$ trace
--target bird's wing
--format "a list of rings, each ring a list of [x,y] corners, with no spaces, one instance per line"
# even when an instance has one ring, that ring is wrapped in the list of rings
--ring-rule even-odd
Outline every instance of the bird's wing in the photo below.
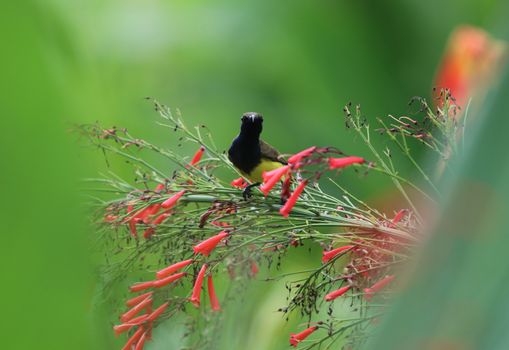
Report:
[[[267,143],[260,139],[259,145],[260,143],[261,157],[267,159],[268,159],[275,162],[279,162],[283,164],[287,164],[287,163],[279,153],[276,149]]]

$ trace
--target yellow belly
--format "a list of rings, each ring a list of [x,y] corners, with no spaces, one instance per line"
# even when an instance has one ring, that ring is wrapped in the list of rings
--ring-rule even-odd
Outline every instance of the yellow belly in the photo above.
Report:
[[[264,159],[262,159],[261,163],[256,166],[249,174],[243,173],[242,174],[246,177],[253,183],[262,183],[263,181],[262,175],[264,171],[265,172],[269,171],[274,170],[283,166],[283,164],[279,162],[275,162],[270,160]]]

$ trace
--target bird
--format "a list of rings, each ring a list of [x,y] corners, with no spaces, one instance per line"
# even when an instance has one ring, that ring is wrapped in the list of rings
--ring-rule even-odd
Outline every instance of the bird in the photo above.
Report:
[[[286,165],[287,163],[278,151],[273,147],[259,138],[263,128],[263,117],[260,113],[254,112],[247,112],[242,115],[241,120],[240,132],[232,142],[228,152],[228,158],[244,177],[250,180],[251,184],[244,189],[243,195],[245,199],[251,196],[251,189],[260,185],[263,181],[263,173],[269,171],[277,169]]]

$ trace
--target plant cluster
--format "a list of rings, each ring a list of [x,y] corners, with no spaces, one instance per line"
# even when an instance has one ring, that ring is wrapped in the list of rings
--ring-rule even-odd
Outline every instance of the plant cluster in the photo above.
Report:
[[[94,190],[106,195],[95,197],[96,211],[94,217],[98,225],[98,240],[105,255],[103,273],[105,290],[129,277],[135,267],[146,272],[147,279],[132,284],[118,323],[114,327],[115,334],[128,334],[124,349],[142,349],[152,335],[152,329],[178,313],[192,313],[192,308],[202,308],[211,318],[216,316],[231,295],[219,295],[215,292],[213,278],[227,275],[232,281],[255,279],[262,268],[276,275],[268,279],[287,277],[288,303],[278,310],[286,317],[300,317],[306,325],[290,335],[290,345],[307,349],[323,345],[342,344],[346,349],[364,341],[380,316],[398,284],[397,267],[406,262],[420,241],[425,218],[421,212],[422,203],[433,202],[440,194],[433,178],[417,160],[411,151],[411,146],[420,144],[434,151],[444,162],[458,151],[456,140],[463,127],[454,115],[457,107],[452,103],[448,92],[444,90],[440,106],[433,111],[422,98],[417,100],[419,107],[412,117],[404,116],[378,120],[381,126],[377,131],[387,136],[416,169],[424,181],[414,182],[402,176],[393,162],[389,147],[380,151],[373,145],[371,129],[358,106],[346,105],[344,109],[346,126],[359,135],[371,152],[370,158],[346,155],[335,147],[311,147],[288,157],[288,165],[264,174],[264,183],[246,201],[240,192],[248,183],[229,162],[227,156],[217,148],[207,128],[202,125],[189,130],[180,116],[174,116],[166,106],[153,102],[163,121],[159,123],[181,141],[196,144],[197,152],[189,158],[175,151],[162,148],[133,136],[124,128],[103,129],[98,125],[80,126],[81,133],[108,156],[114,155],[126,160],[133,166],[136,177],[133,185],[111,172],[101,178],[86,180],[101,185]],[[344,171],[378,171],[390,177],[403,199],[402,209],[394,214],[386,215],[356,197],[334,179]],[[283,276],[277,276],[277,269],[287,250],[306,243],[320,245],[324,254],[313,269]],[[202,324],[196,315],[189,328],[194,340],[189,342],[191,348],[203,348],[212,341],[206,328],[217,326],[215,322]],[[346,298],[359,316],[353,317],[334,312],[333,304]],[[174,171],[162,170],[145,159],[149,152],[174,165]],[[342,192],[340,197],[323,190],[323,182],[328,182]],[[417,201],[408,194],[409,189],[423,199]]]

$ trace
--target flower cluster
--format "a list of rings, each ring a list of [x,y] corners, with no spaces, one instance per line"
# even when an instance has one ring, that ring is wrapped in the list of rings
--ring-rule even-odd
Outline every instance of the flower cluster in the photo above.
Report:
[[[143,237],[147,239],[151,237],[155,232],[155,228],[166,221],[171,214],[171,208],[176,205],[179,199],[184,195],[185,191],[182,190],[167,199],[161,203],[156,203],[147,205],[137,210],[134,209],[134,202],[130,202],[127,204],[125,216],[119,221],[120,215],[108,214],[116,208],[110,207],[106,209],[108,213],[104,216],[104,222],[113,223],[123,223],[128,225],[130,233],[134,239],[138,239],[138,231],[137,226],[143,224],[147,226],[143,233]],[[139,199],[143,202],[147,201],[156,197],[160,198],[165,187],[163,184],[158,184],[151,195]]]
[[[400,253],[405,241],[399,237],[395,237],[375,230],[364,238],[357,238],[352,240],[353,245],[346,245],[330,250],[324,250],[322,256],[322,263],[327,264],[342,256],[349,255],[350,259],[346,266],[343,274],[337,279],[340,281],[348,281],[347,285],[331,292],[324,297],[325,301],[330,302],[343,295],[353,288],[361,288],[367,285],[377,278],[380,278],[380,270],[384,271],[387,266],[394,262],[394,253]],[[363,288],[364,295],[368,300],[393,280],[395,276],[386,276],[376,282],[372,286]],[[398,225],[408,211],[406,210],[399,210],[390,222],[386,223],[387,227],[393,228]]]
[[[94,126],[87,130],[93,143],[108,153],[128,159],[136,170],[135,186],[116,177],[96,181],[113,187],[116,198],[105,199],[99,215],[111,256],[116,262],[109,271],[113,276],[108,280],[115,281],[129,275],[135,266],[142,273],[153,271],[155,277],[130,285],[130,292],[137,295],[126,302],[128,309],[122,311],[119,324],[114,327],[116,334],[129,333],[125,349],[141,349],[151,337],[152,329],[179,312],[190,312],[196,307],[212,315],[226,305],[227,297],[221,303],[214,287],[213,276],[225,281],[236,281],[241,278],[259,278],[260,271],[267,272],[278,268],[286,251],[309,243],[309,247],[319,245],[324,249],[321,259],[317,259],[301,280],[287,282],[291,296],[282,311],[290,315],[295,309],[308,319],[308,328],[290,336],[290,344],[295,347],[316,337],[322,337],[312,344],[320,344],[325,339],[332,339],[359,324],[370,324],[371,315],[362,310],[360,321],[347,320],[329,310],[327,321],[322,316],[312,324],[322,306],[331,310],[335,301],[348,297],[354,309],[366,310],[365,302],[376,296],[382,302],[386,300],[396,275],[393,266],[406,260],[416,239],[414,234],[420,223],[420,216],[411,203],[391,219],[357,199],[331,179],[345,169],[379,171],[400,180],[379,154],[375,153],[376,164],[362,157],[346,155],[334,147],[310,147],[287,158],[287,165],[263,174],[263,182],[249,199],[244,199],[241,190],[249,184],[229,162],[224,154],[202,138],[200,132],[191,132],[179,119],[173,118],[166,107],[156,104],[169,129],[184,134],[178,138],[195,142],[199,147],[192,157],[187,158],[129,135],[125,128],[109,132]],[[176,170],[162,170],[141,158],[142,152],[153,152],[176,165]],[[343,196],[334,196],[322,191],[321,181],[328,178],[343,192]],[[189,327],[207,337],[215,323]],[[213,174],[229,171],[234,175],[225,182]],[[203,308],[202,293],[207,290],[209,308]],[[354,129],[362,129],[357,119],[352,117]]]
[[[131,299],[126,304],[132,308],[122,315],[120,319],[123,323],[114,327],[115,333],[118,334],[132,330],[133,334],[127,341],[125,348],[132,346],[141,349],[150,336],[153,325],[169,306],[169,302],[163,303],[153,312],[153,291],[147,293],[146,291],[170,287],[176,283],[181,282],[189,275],[187,271],[194,265],[202,264],[195,278],[191,296],[188,301],[196,307],[200,306],[204,279],[207,277],[207,288],[212,311],[220,311],[220,304],[214,288],[212,274],[208,271],[209,265],[205,261],[219,244],[234,234],[235,227],[223,219],[236,216],[238,204],[231,201],[216,201],[201,214],[198,227],[203,228],[208,224],[225,229],[193,246],[192,250],[195,256],[201,256],[202,260],[190,258],[172,264],[156,272],[155,279],[134,284],[129,288],[132,293],[146,292]],[[272,171],[263,173],[263,183],[259,190],[267,197],[281,183],[281,194],[288,193],[285,203],[280,207],[279,212],[283,217],[288,217],[307,185],[312,181],[316,181],[325,171],[345,168],[352,165],[367,163],[362,157],[330,157],[331,148],[311,147],[288,158],[288,164]],[[194,191],[194,181],[189,179],[180,183],[187,185],[185,189],[169,191],[167,184],[158,184],[153,191],[146,191],[140,198],[126,202],[124,215],[120,215],[122,206],[109,206],[104,218],[105,222],[118,225],[126,225],[132,237],[138,240],[138,227],[145,226],[143,238],[152,240],[158,227],[177,214],[178,205],[181,200],[187,201]],[[205,147],[201,146],[187,165],[187,169],[197,166],[205,152]],[[313,332],[308,330],[292,336],[291,344],[295,346]],[[323,255],[325,263],[346,249],[342,247]],[[240,189],[246,187],[248,183],[242,177],[231,182],[232,187]],[[256,261],[251,259],[250,268],[250,276],[255,276],[259,269]],[[301,179],[292,192],[292,178],[301,178],[304,173],[309,176],[305,179]],[[332,300],[341,294],[332,293],[335,297],[327,296],[326,300]],[[311,172],[305,171],[312,164],[316,169]],[[290,244],[295,245],[296,240]],[[140,316],[133,317],[143,312]],[[116,214],[111,213],[116,210]]]
[[[259,189],[266,197],[272,189],[285,177],[281,192],[281,197],[286,203],[278,210],[283,217],[288,217],[300,196],[309,182],[311,178],[301,180],[293,193],[290,193],[290,189],[292,174],[301,172],[302,168],[312,165],[327,164],[329,170],[340,169],[356,164],[362,164],[366,162],[363,158],[353,156],[337,158],[327,157],[323,156],[331,151],[331,148],[320,148],[313,146],[291,156],[288,160],[288,164],[279,168],[262,174],[263,183]],[[322,176],[323,170],[314,170],[312,177],[317,180]]]
[[[116,335],[126,332],[136,327],[135,333],[128,340],[124,348],[129,349],[134,345],[136,350],[141,350],[148,339],[154,323],[164,312],[169,305],[169,302],[165,302],[152,312],[153,296],[152,291],[140,295],[128,300],[126,304],[130,309],[120,316],[120,320],[124,323],[114,326],[114,330]],[[157,272],[154,280],[137,283],[130,287],[130,291],[133,293],[144,291],[148,289],[155,289],[162,288],[174,283],[187,275],[187,272],[177,272],[196,262],[192,259],[188,259],[183,261],[175,263]],[[220,242],[228,236],[228,233],[224,231],[196,245],[193,249],[195,255],[200,254],[204,256],[208,256]],[[201,267],[194,283],[191,297],[189,300],[194,306],[199,307],[201,302],[201,295],[203,280],[206,275],[208,266],[205,262]],[[211,308],[215,311],[219,311],[220,307],[219,302],[214,289],[212,275],[209,273],[207,282]],[[145,313],[135,318],[135,316],[145,310]]]

